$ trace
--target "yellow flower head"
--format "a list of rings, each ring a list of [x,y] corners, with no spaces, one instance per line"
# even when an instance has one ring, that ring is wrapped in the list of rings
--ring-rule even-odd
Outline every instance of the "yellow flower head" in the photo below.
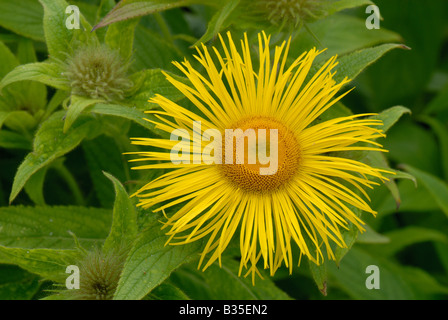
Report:
[[[338,151],[361,150],[382,150],[380,145],[373,140],[385,135],[374,126],[381,126],[382,122],[357,115],[337,118],[316,124],[316,119],[346,94],[335,97],[339,89],[350,81],[346,79],[339,83],[333,80],[336,57],[332,57],[309,79],[306,79],[314,60],[321,53],[314,49],[304,53],[288,66],[287,59],[290,41],[277,46],[272,57],[269,46],[270,37],[263,33],[258,35],[259,66],[253,67],[247,35],[241,42],[241,52],[237,48],[229,32],[227,42],[220,36],[223,49],[223,56],[213,46],[211,54],[205,45],[198,49],[196,58],[205,69],[205,74],[198,73],[187,60],[175,64],[188,78],[191,85],[182,83],[167,75],[167,79],[196,106],[197,111],[193,112],[159,95],[149,101],[162,107],[160,111],[152,111],[160,121],[155,122],[158,128],[169,133],[178,132],[176,139],[146,138],[133,138],[133,144],[160,148],[159,152],[136,152],[141,157],[130,161],[148,161],[153,162],[133,169],[172,169],[144,186],[134,194],[140,198],[139,205],[145,208],[155,207],[155,211],[162,211],[175,206],[179,209],[167,218],[169,244],[185,244],[201,239],[206,240],[199,264],[204,270],[217,259],[221,263],[221,256],[232,238],[238,237],[241,256],[240,273],[244,267],[254,275],[258,272],[256,265],[261,258],[263,267],[273,275],[283,263],[292,271],[294,252],[304,255],[318,265],[325,256],[334,260],[334,246],[346,247],[340,230],[353,225],[362,230],[362,220],[353,212],[355,208],[375,214],[366,201],[367,195],[364,188],[379,184],[369,179],[376,178],[385,181],[380,169],[373,168],[361,162],[337,156]],[[229,129],[254,130],[255,141],[264,141],[265,149],[276,147],[276,168],[269,171],[270,164],[260,158],[250,163],[251,152],[247,141],[238,158],[236,145],[225,134]],[[178,147],[194,151],[182,161],[172,161],[172,150]],[[224,147],[219,155],[216,149],[209,153],[216,161],[211,163],[199,155],[211,145]],[[211,129],[222,134],[222,138],[209,134]],[[197,135],[204,137],[198,142],[188,140]],[[270,139],[274,134],[277,138],[275,147]],[[224,161],[226,153],[230,154],[231,162]]]

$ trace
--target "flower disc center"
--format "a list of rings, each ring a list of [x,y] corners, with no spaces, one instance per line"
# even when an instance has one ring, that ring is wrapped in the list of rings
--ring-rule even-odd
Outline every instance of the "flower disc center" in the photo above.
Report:
[[[220,167],[223,175],[237,187],[250,192],[258,192],[271,191],[277,189],[289,181],[295,174],[299,166],[300,158],[300,148],[294,133],[279,121],[273,118],[257,116],[243,119],[232,125],[230,130],[226,130],[223,140],[222,164]],[[229,151],[232,151],[233,159],[229,156]],[[228,133],[233,131],[233,135]]]

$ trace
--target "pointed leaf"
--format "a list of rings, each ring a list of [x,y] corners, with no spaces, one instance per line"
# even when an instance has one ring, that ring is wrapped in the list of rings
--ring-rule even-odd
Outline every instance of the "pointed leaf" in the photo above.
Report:
[[[428,190],[439,207],[445,214],[448,218],[448,184],[444,181],[437,177],[433,175],[413,167],[409,165],[402,165],[403,169],[407,171],[411,174],[416,177],[418,182],[422,185]]]
[[[99,22],[94,28],[94,30],[108,25],[112,23],[146,15],[161,11],[162,11],[191,4],[202,2],[207,5],[207,1],[181,0],[161,0],[157,1],[141,0],[128,0],[126,1],[122,0]]]
[[[383,132],[387,132],[404,114],[411,114],[411,110],[402,106],[395,106],[390,108],[383,111],[377,115],[369,117],[371,119],[380,120],[383,122],[383,126],[377,128],[384,130],[383,131]]]
[[[48,50],[50,56],[63,60],[67,59],[65,54],[71,52],[71,45],[73,44],[73,40],[80,40],[81,42],[85,42],[89,39],[96,39],[95,34],[90,32],[91,27],[80,12],[80,19],[81,29],[68,29],[66,26],[66,22],[69,17],[66,13],[66,9],[69,5],[65,0],[38,0],[44,6],[44,17],[43,22],[46,42]]]
[[[135,239],[137,235],[137,216],[135,207],[122,184],[114,177],[108,173],[103,172],[106,177],[113,183],[116,196],[113,211],[113,217],[111,230],[104,244],[103,249],[106,250],[117,249],[123,246],[126,247],[130,245]]]
[[[66,133],[67,131],[80,115],[83,111],[85,109],[90,106],[95,105],[93,104],[104,102],[104,100],[98,99],[93,99],[85,97],[75,95],[71,95],[71,99],[70,104],[67,110],[64,123],[63,132]]]
[[[311,273],[316,284],[320,292],[325,296],[327,295],[327,283],[328,279],[327,272],[327,262],[325,261],[320,265],[318,265],[313,262],[309,260],[308,260]]]
[[[166,245],[168,238],[161,229],[161,224],[156,220],[152,225],[142,232],[134,244],[129,254],[122,273],[114,298],[118,300],[137,300],[144,297],[167,278],[176,269],[183,264],[199,256],[201,245],[199,241],[186,245]]]
[[[34,207],[16,206],[0,207],[0,244],[9,247],[34,248],[71,249],[75,247],[75,242],[72,234],[74,234],[81,245],[86,248],[89,248],[96,243],[102,243],[107,236],[110,229],[112,213],[111,210],[97,208],[93,208],[69,206],[38,206]]]
[[[380,58],[385,54],[391,50],[398,48],[405,49],[410,49],[404,45],[400,44],[384,44],[372,48],[368,48],[356,51],[352,53],[345,55],[338,59],[337,73],[334,78],[338,82],[342,81],[346,77],[352,80],[356,78],[363,70],[372,64]]]
[[[8,248],[0,245],[0,260],[2,260],[6,263],[16,265],[30,272],[41,276],[46,279],[52,280],[58,282],[63,282],[67,276],[65,272],[67,266],[74,264],[80,257],[80,250],[66,250],[44,249],[34,249],[12,248]]]
[[[53,87],[59,89],[67,91],[70,89],[67,80],[63,78],[61,74],[63,70],[61,68],[58,64],[50,62],[40,62],[36,63],[32,63],[18,66],[10,72],[1,80],[0,85],[0,91],[6,86],[10,84],[15,82],[27,80],[36,81]]]
[[[42,19],[43,13],[42,6],[37,1],[33,0],[9,1],[11,0],[0,0],[0,25],[4,28],[12,31],[20,35],[39,41],[45,41]]]
[[[64,111],[54,113],[47,121],[45,121],[37,132],[35,138],[33,148],[34,152],[28,154],[17,170],[14,180],[10,196],[10,203],[14,200],[25,184],[33,174],[59,157],[69,152],[73,149],[86,137],[92,138],[99,134],[101,127],[100,123],[93,118],[84,117],[78,121],[65,133],[63,133],[63,117]]]

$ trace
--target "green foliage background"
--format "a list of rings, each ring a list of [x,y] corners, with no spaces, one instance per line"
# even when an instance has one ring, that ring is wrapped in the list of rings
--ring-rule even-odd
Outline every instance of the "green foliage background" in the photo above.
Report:
[[[125,246],[127,257],[114,299],[448,299],[448,19],[448,2],[441,0],[375,0],[382,17],[380,30],[365,28],[367,0],[328,0],[325,15],[292,30],[270,24],[267,18],[248,16],[246,0],[197,1],[193,0],[122,1],[117,4],[112,0],[83,1],[45,0],[0,1],[0,183],[0,299],[61,299],[67,297],[54,291],[56,284],[65,284],[65,266],[78,263],[84,251],[98,247],[107,252]],[[383,120],[387,138],[381,141],[390,152],[385,156],[373,152],[345,155],[374,165],[394,169],[397,174],[390,182],[370,192],[373,208],[379,212],[377,218],[363,216],[368,225],[364,234],[351,230],[343,235],[351,248],[337,251],[337,261],[315,266],[304,261],[290,273],[282,269],[272,278],[266,274],[253,285],[250,278],[238,277],[237,250],[229,249],[221,268],[215,264],[204,272],[196,268],[201,242],[183,246],[164,246],[167,239],[160,229],[159,216],[137,208],[128,195],[161,172],[138,172],[130,170],[129,157],[122,153],[137,150],[129,143],[129,137],[159,135],[143,111],[155,108],[146,101],[157,93],[186,105],[184,97],[164,79],[161,69],[169,72],[182,81],[186,81],[170,62],[192,58],[194,44],[218,45],[216,33],[232,30],[235,40],[246,31],[251,39],[262,30],[271,33],[274,41],[282,41],[292,34],[291,59],[314,46],[327,49],[321,60],[339,54],[338,77],[350,76],[356,89],[324,115],[323,119],[354,113],[374,112]],[[74,95],[60,64],[82,44],[87,42],[105,43],[131,62],[129,77],[135,85],[132,91],[119,102]],[[65,29],[66,6],[76,4],[81,10],[81,30]],[[366,289],[366,268],[376,264],[381,270],[381,289]]]

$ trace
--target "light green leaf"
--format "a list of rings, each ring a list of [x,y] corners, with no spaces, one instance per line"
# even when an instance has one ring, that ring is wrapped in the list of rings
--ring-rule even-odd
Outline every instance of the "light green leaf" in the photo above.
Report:
[[[50,56],[62,60],[66,60],[66,53],[70,53],[74,44],[78,44],[73,41],[78,40],[85,43],[89,40],[93,41],[97,41],[96,35],[90,31],[91,26],[80,12],[80,29],[68,29],[66,26],[66,22],[69,16],[66,12],[66,8],[70,5],[65,0],[38,0],[44,6],[44,18],[43,22],[46,41],[47,46]]]
[[[58,282],[65,282],[65,278],[68,276],[65,272],[67,266],[71,265],[76,263],[80,256],[80,251],[78,250],[33,249],[15,248],[9,248],[0,245],[0,259],[7,263],[16,265],[30,272],[41,276],[46,279],[52,280]]]
[[[63,90],[68,91],[70,88],[66,79],[62,75],[63,70],[61,68],[58,64],[50,62],[40,62],[36,63],[32,63],[18,66],[10,72],[1,80],[0,85],[0,91],[6,86],[13,83],[26,80],[37,81],[44,84],[51,86],[55,88]]]
[[[125,248],[131,244],[135,239],[137,235],[137,216],[135,207],[122,184],[114,177],[108,173],[104,172],[104,175],[113,183],[116,196],[113,211],[112,227],[103,247],[104,250],[118,249],[124,246]]]
[[[337,1],[332,1],[324,2],[324,6],[323,7],[329,14],[333,14],[342,10],[352,8],[358,7],[366,5],[370,5],[374,4],[372,1],[368,0],[339,0]]]
[[[129,61],[131,57],[133,52],[133,48],[134,38],[135,29],[140,19],[132,19],[130,20],[124,21],[113,24],[108,28],[105,37],[105,42],[110,48],[118,50],[121,56],[125,61]]]
[[[45,41],[42,19],[43,13],[42,6],[35,0],[24,0],[18,1],[0,0],[0,25],[4,28],[12,31],[20,35],[39,41]]]
[[[28,154],[17,170],[14,180],[10,196],[10,203],[14,200],[30,177],[40,169],[49,164],[59,157],[69,152],[73,149],[85,138],[92,138],[99,134],[101,129],[101,123],[94,119],[86,117],[81,118],[65,133],[63,133],[63,110],[53,114],[48,120],[44,122],[36,133],[33,148],[34,152]]]
[[[8,247],[35,248],[68,249],[75,248],[75,242],[72,234],[74,234],[81,245],[86,248],[90,248],[97,243],[102,243],[107,236],[110,229],[112,214],[111,210],[104,209],[73,206],[38,206],[34,207],[16,206],[0,207],[0,245]]]
[[[131,120],[138,124],[155,133],[159,135],[165,135],[167,134],[163,131],[155,128],[154,124],[144,119],[159,120],[152,115],[147,114],[135,108],[120,105],[110,104],[97,104],[90,109],[89,108],[89,112],[106,115],[115,116]]]
[[[403,169],[407,171],[411,174],[416,177],[418,181],[427,189],[432,196],[434,200],[445,214],[448,218],[448,186],[446,182],[435,176],[426,172],[420,170],[409,165],[402,165]]]
[[[131,0],[125,1],[121,0],[100,22],[94,28],[94,30],[108,25],[112,23],[146,15],[178,7],[185,6],[196,3],[210,4],[210,2],[203,0],[199,1],[189,0],[161,0],[157,1],[141,0]]]
[[[395,106],[390,108],[383,111],[377,115],[376,115],[369,117],[371,119],[380,120],[383,122],[383,126],[377,128],[384,130],[383,131],[383,132],[387,132],[404,114],[411,114],[411,110],[402,106]]]
[[[67,131],[84,110],[84,109],[97,103],[101,103],[106,101],[99,99],[93,99],[85,97],[75,95],[71,95],[71,99],[70,104],[67,110],[65,117],[63,132],[66,133]]]
[[[175,269],[194,258],[198,258],[201,246],[199,241],[186,245],[166,245],[168,238],[160,228],[162,226],[157,220],[152,225],[142,232],[134,244],[129,254],[122,273],[114,298],[118,300],[138,300],[144,297],[153,289],[163,282]]]
[[[0,78],[2,78],[9,72],[16,67],[19,63],[17,59],[12,53],[8,47],[1,42],[0,43],[0,59],[2,62],[0,65]],[[0,1],[0,5],[1,7],[1,3]]]
[[[346,77],[352,80],[356,78],[363,70],[372,64],[380,58],[385,54],[391,50],[399,48],[404,49],[410,49],[404,45],[400,44],[384,44],[372,48],[368,48],[356,51],[352,53],[345,55],[338,59],[337,73],[334,78],[338,82],[342,81]]]

